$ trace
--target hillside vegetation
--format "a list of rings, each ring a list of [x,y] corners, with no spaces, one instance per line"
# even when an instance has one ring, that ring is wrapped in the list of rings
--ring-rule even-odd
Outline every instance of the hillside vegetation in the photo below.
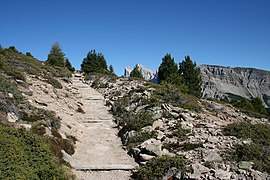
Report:
[[[72,151],[67,151],[73,146],[68,142],[60,137],[57,132],[61,125],[60,123],[61,119],[54,112],[35,107],[24,97],[31,96],[32,91],[22,91],[30,85],[28,79],[30,76],[41,80],[46,83],[50,84],[55,88],[62,88],[59,78],[65,79],[71,76],[71,72],[65,68],[53,67],[34,58],[29,52],[25,55],[21,53],[13,46],[5,49],[0,49],[0,145],[0,152],[1,156],[0,167],[0,179],[68,179],[73,177],[68,171],[62,159],[62,155],[61,150],[64,149],[68,152],[72,153]],[[46,128],[53,132],[53,136],[46,136]]]

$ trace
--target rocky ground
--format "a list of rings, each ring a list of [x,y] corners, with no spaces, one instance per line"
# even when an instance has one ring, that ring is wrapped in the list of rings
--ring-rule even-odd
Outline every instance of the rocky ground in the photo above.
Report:
[[[153,93],[156,89],[156,87],[144,81],[125,78],[102,78],[92,77],[90,80],[81,82],[80,78],[75,78],[73,84],[69,81],[60,80],[63,88],[59,89],[54,88],[39,77],[28,75],[26,81],[28,85],[20,87],[30,104],[36,107],[54,111],[61,119],[61,127],[59,133],[63,139],[73,137],[77,140],[75,147],[75,154],[71,156],[64,151],[62,151],[65,160],[69,162],[74,168],[74,172],[78,179],[130,179],[130,171],[123,171],[123,165],[133,166],[137,165],[126,154],[116,134],[118,132],[130,153],[136,160],[139,164],[143,165],[153,158],[165,155],[170,156],[175,156],[182,155],[187,158],[188,162],[186,167],[187,171],[180,173],[175,177],[189,179],[270,179],[269,174],[253,169],[253,163],[249,161],[234,162],[226,161],[225,151],[233,149],[236,144],[245,144],[249,143],[250,139],[238,139],[234,136],[223,136],[222,129],[230,123],[248,121],[252,123],[269,124],[268,119],[262,119],[254,118],[242,113],[230,105],[206,100],[199,100],[195,103],[199,105],[200,110],[191,110],[168,103],[164,102],[154,104],[150,102]],[[123,113],[134,115],[141,112],[150,112],[153,116],[153,122],[139,130],[126,130],[119,122],[119,116],[115,107],[121,103],[125,105],[123,109]],[[138,135],[139,132],[150,133],[154,132],[155,135],[137,144],[130,147],[128,145],[129,140]],[[8,121],[27,128],[31,128],[31,123],[17,122],[19,118],[12,114],[8,114]],[[173,132],[177,132],[180,127],[180,134],[178,138]],[[108,112],[109,108],[115,114],[115,118]],[[51,129],[46,128],[47,134],[52,135]],[[89,87],[90,85],[96,88],[99,93]],[[115,128],[114,118],[117,124],[119,129]],[[125,99],[130,101],[127,103],[122,103]],[[103,171],[106,169],[115,169],[112,171]],[[92,169],[99,169],[99,171],[88,171]],[[186,132],[183,136],[181,132]],[[80,171],[83,169],[87,171]]]
[[[157,133],[156,137],[148,139],[131,149],[130,151],[140,164],[147,164],[147,161],[157,156],[167,155],[170,156],[182,155],[188,159],[188,163],[187,167],[188,171],[181,175],[186,179],[269,179],[270,176],[265,173],[257,171],[252,168],[252,162],[242,161],[237,163],[225,161],[224,152],[231,149],[238,144],[248,143],[248,140],[237,139],[235,136],[223,136],[222,129],[229,124],[234,122],[249,121],[253,123],[258,123],[269,124],[268,119],[262,119],[254,118],[242,113],[230,105],[206,100],[199,100],[197,103],[201,106],[201,111],[194,111],[174,106],[169,103],[164,103],[153,107],[146,103],[141,103],[135,98],[146,99],[150,99],[152,92],[156,89],[145,82],[138,80],[131,80],[127,78],[114,79],[102,78],[98,78],[93,76],[86,83],[96,87],[104,96],[109,107],[114,111],[114,106],[125,97],[135,100],[127,105],[124,109],[125,113],[135,113],[144,110],[151,112],[155,121],[150,125],[142,128],[141,131],[146,132],[151,132],[155,131]],[[179,127],[188,130],[187,136],[183,139],[172,136],[172,132]],[[126,143],[128,139],[134,137],[138,132],[132,130],[122,132],[121,135],[123,142]],[[175,144],[181,148],[171,148],[168,144],[173,145]],[[119,126],[121,132],[123,127]],[[185,149],[184,147],[190,147]]]

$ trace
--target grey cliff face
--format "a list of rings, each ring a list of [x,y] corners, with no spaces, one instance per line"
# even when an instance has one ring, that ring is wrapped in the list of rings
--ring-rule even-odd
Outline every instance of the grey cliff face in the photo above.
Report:
[[[124,76],[126,77],[130,77],[130,72],[131,74],[132,68],[129,66],[127,66],[124,70]]]
[[[252,68],[233,68],[220,66],[206,65],[200,65],[201,72],[201,76],[203,81],[202,87],[203,91],[203,98],[223,98],[228,97],[228,94],[231,94],[244,97],[249,99],[255,97],[260,97],[264,102],[266,106],[270,107],[270,72]]]

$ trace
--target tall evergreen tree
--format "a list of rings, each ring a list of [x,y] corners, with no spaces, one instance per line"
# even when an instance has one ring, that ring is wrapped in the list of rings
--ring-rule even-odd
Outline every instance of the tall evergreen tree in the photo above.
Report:
[[[33,56],[30,52],[26,52],[26,56],[33,57]]]
[[[107,63],[102,53],[96,53],[96,51],[94,50],[92,50],[88,52],[87,57],[83,59],[83,61],[81,65],[81,70],[86,73],[93,73],[91,72],[106,74],[108,70],[107,69]]]
[[[65,66],[69,71],[74,72],[75,70],[74,66],[73,68],[68,58],[66,58],[65,61]]]
[[[63,52],[59,43],[54,43],[52,46],[46,62],[51,65],[54,66],[64,67],[65,65],[65,54]]]
[[[186,56],[184,60],[180,63],[179,64],[179,73],[180,73],[182,78],[182,82],[188,87],[188,94],[191,94],[197,97],[201,97],[202,93],[201,85],[202,81],[202,80],[200,76],[200,68],[196,66],[196,62],[192,63],[194,62],[190,59],[190,56]]]
[[[114,75],[115,75],[114,69],[112,65],[110,65],[109,68],[109,74]]]
[[[138,78],[143,79],[143,77],[137,66],[131,71],[130,76],[130,77],[134,77]]]
[[[160,84],[163,81],[169,81],[173,78],[171,77],[176,77],[178,72],[178,67],[176,63],[174,62],[174,58],[172,58],[170,54],[167,54],[163,57],[162,62],[158,69],[158,79]]]

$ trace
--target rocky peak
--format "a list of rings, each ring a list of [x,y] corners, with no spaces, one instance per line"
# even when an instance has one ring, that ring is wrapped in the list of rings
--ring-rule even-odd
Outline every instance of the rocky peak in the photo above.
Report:
[[[243,97],[250,99],[250,98],[259,97],[262,99],[266,106],[270,107],[270,72],[253,68],[242,68],[238,67],[234,68],[221,66],[209,65],[200,65],[201,72],[201,76],[203,81],[203,98],[223,98],[228,97],[231,93],[231,95],[235,95]]]
[[[136,64],[135,68],[136,67],[137,67],[141,73],[144,79],[147,80],[153,80],[155,77],[156,73],[152,70],[146,67],[141,64]],[[124,71],[124,76],[126,77],[130,77],[130,74],[133,69],[129,66],[127,66]]]

